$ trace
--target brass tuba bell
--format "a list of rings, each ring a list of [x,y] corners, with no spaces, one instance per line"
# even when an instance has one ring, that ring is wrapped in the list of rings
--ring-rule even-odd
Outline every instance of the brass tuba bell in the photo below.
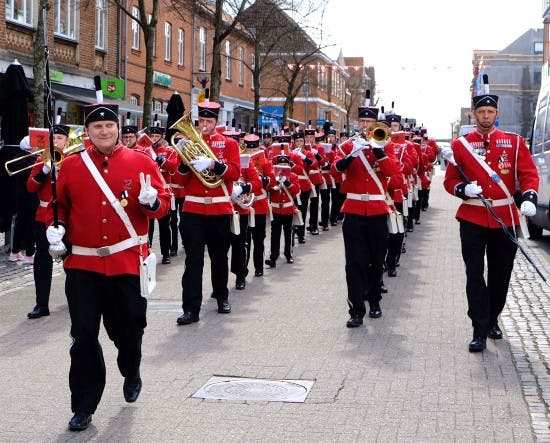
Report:
[[[215,188],[219,186],[223,183],[223,179],[214,173],[211,169],[207,169],[201,172],[198,171],[189,163],[200,156],[205,156],[215,161],[219,161],[210,148],[197,131],[191,119],[191,113],[190,111],[185,114],[169,128],[176,131],[171,137],[170,141],[172,148],[176,151],[183,161],[206,187],[211,188]],[[184,138],[187,142],[183,150],[179,149],[174,140],[176,138]]]

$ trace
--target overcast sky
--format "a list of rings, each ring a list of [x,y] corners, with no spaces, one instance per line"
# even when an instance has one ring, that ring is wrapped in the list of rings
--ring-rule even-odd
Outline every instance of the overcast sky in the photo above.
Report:
[[[364,56],[366,65],[375,66],[379,105],[389,109],[394,100],[396,113],[406,116],[416,117],[419,123],[424,123],[431,136],[438,138],[450,138],[451,123],[460,117],[460,108],[470,106],[469,88],[472,77],[472,54],[474,49],[495,50],[503,49],[531,28],[542,28],[542,0],[461,0],[454,2],[426,0],[388,0],[384,2],[374,2],[366,0],[328,0],[324,23],[325,36],[323,42],[335,46],[325,49],[326,54],[335,60],[341,48],[345,56]]]

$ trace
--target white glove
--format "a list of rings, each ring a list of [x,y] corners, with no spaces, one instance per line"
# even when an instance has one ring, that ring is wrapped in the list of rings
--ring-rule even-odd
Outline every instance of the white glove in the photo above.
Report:
[[[57,259],[63,256],[67,251],[67,250],[63,242],[62,241],[58,243],[50,245],[48,250],[51,257],[55,259]]]
[[[530,201],[525,201],[521,203],[520,210],[521,214],[530,217],[535,216],[536,212],[536,206]]]
[[[311,151],[314,155],[317,155],[318,154],[318,150],[314,148],[312,148]]]
[[[62,243],[63,236],[65,235],[65,230],[64,226],[58,224],[58,228],[52,225],[47,228],[46,232],[46,236],[48,241],[51,245],[57,245],[61,243]]]
[[[151,178],[149,173],[145,176],[143,172],[140,172],[140,186],[141,184],[140,193],[138,196],[138,200],[140,204],[152,206],[155,202],[157,198],[158,192],[155,188],[151,186]]]
[[[209,157],[203,156],[198,156],[196,159],[191,161],[190,163],[199,173],[211,167],[212,161]]]
[[[362,138],[358,138],[353,141],[353,148],[350,154],[353,157],[357,157],[363,149],[367,147],[368,145],[367,141]]]
[[[242,186],[237,184],[233,186],[231,197],[234,198],[235,198],[242,194],[243,191]]]
[[[42,168],[42,172],[46,175],[50,173],[51,169],[47,164],[44,164]]]
[[[189,139],[185,139],[183,138],[179,140],[176,146],[180,151],[183,151],[188,143],[192,143]]]
[[[302,153],[300,148],[297,148],[293,150],[294,153],[302,159],[302,160],[306,158],[306,155]]]
[[[482,188],[481,187],[477,185],[477,182],[473,182],[466,185],[464,191],[466,196],[469,197],[476,197],[483,192]]]

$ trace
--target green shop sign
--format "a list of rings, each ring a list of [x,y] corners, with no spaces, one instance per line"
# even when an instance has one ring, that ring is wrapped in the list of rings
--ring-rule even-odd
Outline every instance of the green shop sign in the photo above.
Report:
[[[171,86],[172,80],[170,75],[155,71],[153,73],[153,83],[159,85],[169,87]]]

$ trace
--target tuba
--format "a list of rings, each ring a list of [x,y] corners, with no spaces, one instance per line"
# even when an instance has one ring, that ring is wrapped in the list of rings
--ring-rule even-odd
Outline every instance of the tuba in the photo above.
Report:
[[[216,175],[209,169],[199,172],[189,163],[194,160],[199,156],[205,156],[218,162],[218,159],[207,144],[202,138],[195,128],[191,119],[191,112],[189,111],[169,128],[175,131],[170,140],[171,146],[178,154],[184,162],[204,185],[209,188],[215,188],[219,186],[223,183],[223,179]],[[182,138],[187,141],[182,151],[180,150],[174,140],[176,138]]]

